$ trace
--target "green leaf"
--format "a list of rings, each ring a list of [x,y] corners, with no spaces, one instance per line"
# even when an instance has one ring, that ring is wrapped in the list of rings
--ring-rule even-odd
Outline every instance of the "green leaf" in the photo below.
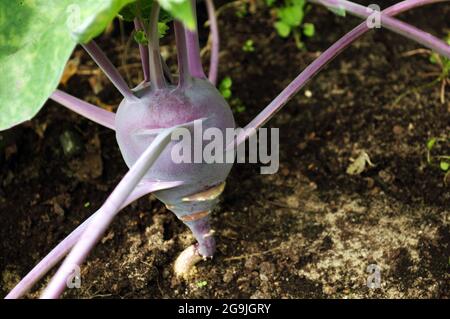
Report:
[[[245,52],[254,52],[255,50],[254,43],[252,39],[250,39],[246,40],[246,41],[242,47],[242,50]]]
[[[138,0],[136,1],[131,3],[122,8],[122,9],[119,14],[120,18],[128,22],[133,22],[135,17],[139,16],[143,19],[147,19],[150,17],[151,9],[153,1],[151,0]]]
[[[429,59],[430,62],[434,64],[436,64],[438,61],[437,54],[433,52],[430,56]]]
[[[0,131],[30,119],[36,114],[57,86],[65,66],[78,40],[87,40],[101,32],[114,17],[123,5],[134,0],[25,0],[21,1],[15,0],[1,1],[0,6]]]
[[[175,18],[183,22],[189,29],[194,30],[196,27],[196,23],[190,0],[158,0],[161,7],[168,12]]]
[[[450,163],[446,161],[441,161],[440,164],[440,169],[445,172],[449,170],[450,166]]]
[[[103,32],[108,25],[117,15],[124,6],[135,1],[136,0],[104,0],[100,1],[96,0],[58,0],[62,3],[67,3],[66,7],[69,12],[69,18],[66,24],[69,29],[71,30],[75,40],[81,43],[86,43]],[[45,0],[40,0],[41,2]]]
[[[304,6],[306,1],[304,0],[291,0],[293,5],[299,6],[303,7]]]
[[[144,31],[138,31],[134,34],[134,38],[137,43],[141,44],[146,45],[148,44],[148,40]]]
[[[303,6],[299,5],[294,5],[292,6],[285,7],[277,9],[277,14],[280,20],[284,23],[291,27],[296,27],[300,26],[303,20],[304,16]]]
[[[427,143],[427,149],[431,151],[435,144],[436,144],[437,140],[436,138],[432,138],[428,140]]]
[[[225,89],[221,90],[221,92],[222,96],[226,99],[229,99],[232,95],[232,93],[230,89]]]
[[[158,22],[158,30],[159,36],[160,38],[164,37],[167,33],[167,32],[169,29],[169,27],[166,22]]]
[[[315,28],[314,24],[310,23],[304,23],[303,26],[303,34],[308,37],[313,37],[315,33]]]
[[[230,89],[232,86],[232,81],[231,77],[228,76],[226,77],[222,80],[220,84],[220,88],[226,89]]]
[[[281,21],[279,21],[275,23],[274,26],[277,31],[278,34],[282,37],[288,37],[290,33],[291,29],[291,27],[283,22]]]
[[[198,288],[202,288],[206,286],[207,286],[207,281],[205,280],[201,281],[198,281],[196,284]]]
[[[225,99],[229,99],[232,95],[231,86],[232,88],[232,81],[231,77],[227,76],[220,82],[219,86],[219,90],[222,95]]]
[[[137,0],[129,4],[124,7],[120,12],[119,17],[125,21],[129,22],[133,22],[136,17],[140,17],[146,25],[149,21],[153,0]],[[168,12],[161,8],[159,16],[159,22],[169,22],[173,20],[173,17]]]

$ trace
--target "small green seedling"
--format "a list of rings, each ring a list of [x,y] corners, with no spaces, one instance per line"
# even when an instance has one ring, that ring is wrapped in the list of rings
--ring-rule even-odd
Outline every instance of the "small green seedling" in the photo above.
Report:
[[[395,105],[399,103],[404,97],[411,93],[417,93],[424,89],[434,87],[439,85],[439,98],[441,103],[445,105],[445,97],[446,87],[450,85],[450,59],[435,52],[431,50],[427,49],[418,49],[411,51],[407,52],[402,56],[413,56],[419,54],[424,54],[428,56],[430,62],[435,66],[435,70],[431,72],[424,74],[423,77],[433,77],[434,79],[430,82],[425,83],[425,84],[415,88],[413,88],[403,93],[396,98],[393,104]],[[446,43],[450,45],[450,31],[445,39],[444,39]]]
[[[444,173],[444,182],[447,186],[447,181],[450,176],[450,155],[433,155],[432,153],[439,145],[439,151],[441,151],[444,144],[450,145],[450,139],[433,137],[427,141],[427,161],[429,165],[438,166],[440,170]]]
[[[252,39],[248,39],[248,41],[247,39],[242,47],[242,50],[245,52],[249,52],[247,53],[253,52],[255,51],[254,42]]]
[[[450,84],[450,59],[446,57],[442,56],[435,52],[430,51],[430,59],[429,57],[430,62],[438,66],[441,71],[436,74],[437,76],[436,82],[440,82],[440,99],[442,104],[446,103],[445,102],[445,94],[446,86]],[[445,40],[450,46],[450,31]]]
[[[232,96],[232,82],[233,84],[231,77],[228,76],[223,79],[222,80],[219,85],[219,91],[221,94],[230,105],[233,111],[237,113],[241,113],[245,111],[246,109],[245,105],[242,102],[239,98],[235,97]]]
[[[232,97],[232,93],[231,89],[232,85],[232,81],[231,77],[227,76],[220,82],[219,86],[219,90],[223,97],[227,100]]]
[[[309,10],[309,6],[307,6],[306,0],[266,0],[266,6],[274,8],[278,20],[273,24],[279,36],[286,38],[292,35],[298,48],[300,49],[304,48],[303,37],[313,37],[315,33],[315,26],[311,23],[304,23],[303,21],[306,14]]]
[[[206,286],[207,286],[207,281],[205,280],[201,281],[198,281],[196,284],[196,285],[198,288],[202,288]]]

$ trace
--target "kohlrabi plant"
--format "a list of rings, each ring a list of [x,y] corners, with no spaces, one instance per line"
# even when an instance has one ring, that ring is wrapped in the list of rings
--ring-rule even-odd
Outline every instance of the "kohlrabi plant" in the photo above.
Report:
[[[188,139],[199,125],[206,132],[209,128],[218,136],[226,130],[236,128],[233,114],[226,100],[215,87],[217,75],[219,53],[217,24],[212,0],[206,0],[213,42],[208,78],[204,73],[200,57],[196,21],[196,2],[187,0],[12,0],[0,2],[0,129],[4,130],[32,118],[49,98],[91,120],[115,131],[118,145],[129,170],[101,207],[61,242],[25,276],[6,298],[18,298],[24,295],[32,286],[65,257],[61,265],[42,294],[42,298],[57,298],[62,294],[75,268],[82,264],[120,210],[141,196],[152,193],[159,199],[190,228],[197,242],[182,252],[175,262],[175,272],[179,275],[186,274],[195,263],[213,256],[215,251],[214,232],[210,225],[210,214],[216,205],[233,164],[227,161],[210,161],[202,158],[198,161],[175,161],[173,155],[196,156],[211,145],[205,140],[181,151],[174,137]],[[123,98],[115,114],[88,103],[57,89],[65,65],[77,44],[81,44],[121,94]],[[258,115],[227,143],[219,143],[216,152],[234,155],[236,148],[250,138],[304,86],[326,64],[371,28],[365,21],[335,43],[306,68]],[[144,81],[134,89],[129,88],[115,67],[93,40],[118,14],[125,20],[133,20],[141,53]],[[344,0],[312,0],[309,2],[323,5],[335,11],[344,11],[362,18],[378,15],[381,25],[427,47],[445,57],[450,58],[450,46],[433,36],[394,18],[398,14],[417,7],[446,0],[404,0],[380,12],[374,12],[363,6]],[[159,46],[160,34],[172,18],[178,58],[178,75],[172,76],[162,61]]]

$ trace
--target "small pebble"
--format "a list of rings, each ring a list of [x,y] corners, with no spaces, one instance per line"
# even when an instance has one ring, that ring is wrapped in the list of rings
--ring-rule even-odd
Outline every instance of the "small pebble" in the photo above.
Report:
[[[269,279],[265,274],[261,273],[260,276],[260,280],[263,281],[268,281]]]
[[[233,279],[233,271],[231,269],[227,269],[227,270],[224,275],[223,278],[223,282],[226,283],[230,283]]]
[[[393,128],[393,133],[396,135],[401,135],[405,132],[404,131],[403,127],[399,125],[395,125]]]
[[[82,148],[81,139],[78,133],[75,132],[70,130],[65,130],[59,137],[59,139],[62,149],[64,153],[67,157],[71,157],[79,153],[81,153],[80,152]]]
[[[248,258],[245,262],[245,268],[250,269],[248,270],[252,270],[256,268],[258,264],[256,258],[252,257]]]
[[[391,181],[393,177],[392,176],[391,174],[384,170],[381,170],[378,174],[378,175],[383,181],[383,182],[387,183]]]

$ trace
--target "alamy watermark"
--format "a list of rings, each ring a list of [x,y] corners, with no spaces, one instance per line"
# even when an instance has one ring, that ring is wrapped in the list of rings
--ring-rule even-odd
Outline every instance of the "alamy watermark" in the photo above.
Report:
[[[78,265],[74,265],[73,264],[71,273],[68,276],[66,280],[66,284],[67,288],[72,289],[76,288],[77,289],[81,288],[81,270],[79,266]]]
[[[378,265],[374,264],[367,265],[366,272],[369,273],[369,274],[366,281],[366,284],[369,289],[374,289],[381,288],[381,269]]]
[[[377,28],[377,29],[381,28],[381,10],[379,5],[375,4],[371,4],[366,8],[366,12],[371,14],[367,17],[366,22],[366,24],[369,29],[372,29]]]
[[[273,174],[277,172],[279,168],[279,128],[271,128],[269,137],[269,129],[265,128],[247,130],[248,137],[248,141],[240,143],[236,146],[235,142],[238,136],[242,135],[245,129],[239,128],[228,128],[224,130],[214,127],[209,127],[204,130],[201,119],[194,121],[193,129],[181,128],[174,130],[171,136],[172,141],[178,142],[171,148],[171,157],[173,162],[177,164],[184,163],[246,163],[248,158],[248,163],[260,163],[265,165],[260,168],[261,174]]]

